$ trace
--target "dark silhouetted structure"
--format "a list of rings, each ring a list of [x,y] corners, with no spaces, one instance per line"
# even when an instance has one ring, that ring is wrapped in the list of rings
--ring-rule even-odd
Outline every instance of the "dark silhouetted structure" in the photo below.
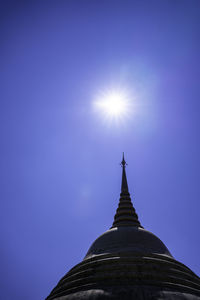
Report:
[[[132,204],[128,188],[125,168],[126,164],[123,155],[122,166],[122,183],[119,204],[115,215],[113,224],[111,228],[94,241],[87,253],[83,261],[74,267],[60,280],[58,284],[47,298],[47,300],[84,300],[117,299],[121,300],[144,299],[156,299],[195,300],[200,299],[200,278],[184,265],[174,259],[167,248],[158,237],[143,228],[139,222],[138,217]]]

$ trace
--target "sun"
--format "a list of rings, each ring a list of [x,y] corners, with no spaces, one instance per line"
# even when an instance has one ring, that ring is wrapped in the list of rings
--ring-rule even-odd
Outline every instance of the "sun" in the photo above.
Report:
[[[128,115],[131,107],[129,98],[128,97],[127,93],[120,91],[114,90],[112,90],[105,93],[102,93],[94,103],[97,110],[100,111],[103,116],[108,119],[113,119],[118,120]]]

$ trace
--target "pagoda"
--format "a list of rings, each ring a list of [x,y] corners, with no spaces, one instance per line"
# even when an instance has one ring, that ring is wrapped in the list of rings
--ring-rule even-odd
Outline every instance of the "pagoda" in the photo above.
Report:
[[[124,300],[168,299],[169,300],[200,300],[200,278],[191,271],[188,267],[174,259],[170,252],[161,240],[152,233],[143,228],[131,200],[126,175],[126,163],[123,154],[122,164],[122,180],[119,204],[113,221],[112,227],[95,240],[89,249],[83,261],[72,268],[58,283],[46,300],[107,300],[111,299]]]

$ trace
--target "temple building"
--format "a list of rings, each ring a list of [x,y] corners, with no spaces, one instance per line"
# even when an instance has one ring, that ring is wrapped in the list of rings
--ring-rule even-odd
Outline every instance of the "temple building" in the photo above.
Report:
[[[122,177],[121,192],[118,206],[112,227],[95,240],[89,249],[83,261],[72,268],[59,282],[46,299],[47,300],[105,300],[109,299],[128,300],[137,299],[142,300],[151,299],[188,300],[186,299],[195,300],[200,299],[200,278],[196,275],[187,267],[183,264],[175,260],[167,248],[161,240],[152,233],[143,228],[133,207],[128,188],[126,173],[126,163],[123,155],[122,166]]]

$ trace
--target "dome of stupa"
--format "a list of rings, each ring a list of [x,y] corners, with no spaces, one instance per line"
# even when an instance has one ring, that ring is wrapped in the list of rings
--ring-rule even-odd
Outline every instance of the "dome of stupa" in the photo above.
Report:
[[[100,254],[110,254],[120,252],[127,252],[144,254],[156,254],[167,255],[168,257],[172,257],[169,251],[160,239],[150,232],[140,227],[130,226],[122,227],[115,227],[110,229],[104,233],[98,238],[94,242],[89,249],[86,255],[85,259],[91,258],[96,256]]]

